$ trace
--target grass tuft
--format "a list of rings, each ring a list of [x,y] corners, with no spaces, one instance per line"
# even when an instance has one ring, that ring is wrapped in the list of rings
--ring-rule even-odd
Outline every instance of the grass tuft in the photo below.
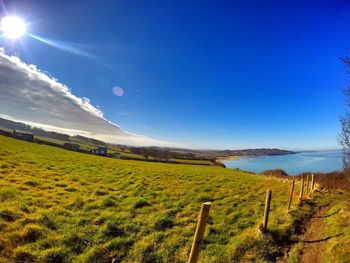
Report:
[[[150,206],[149,202],[146,200],[142,199],[140,200],[139,200],[136,202],[135,203],[133,206],[134,209],[137,209],[145,207]]]
[[[8,222],[12,222],[17,220],[17,219],[21,218],[21,214],[15,212],[11,210],[6,209],[1,211],[0,212],[0,218]]]
[[[174,224],[173,220],[166,216],[163,216],[157,219],[156,220],[154,225],[154,229],[157,231],[164,231],[173,227],[174,225]]]

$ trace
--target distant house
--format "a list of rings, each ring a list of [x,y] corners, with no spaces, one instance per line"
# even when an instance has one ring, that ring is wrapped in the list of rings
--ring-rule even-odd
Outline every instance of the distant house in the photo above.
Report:
[[[27,141],[32,142],[34,141],[34,135],[29,133],[19,132],[18,132],[15,130],[13,130],[13,136],[14,138]]]
[[[78,151],[80,149],[80,145],[79,144],[69,143],[64,143],[63,148],[68,149],[66,150]]]
[[[91,148],[90,153],[98,155],[103,155],[103,156],[107,155],[107,147],[103,146],[99,146],[98,148],[92,149]]]

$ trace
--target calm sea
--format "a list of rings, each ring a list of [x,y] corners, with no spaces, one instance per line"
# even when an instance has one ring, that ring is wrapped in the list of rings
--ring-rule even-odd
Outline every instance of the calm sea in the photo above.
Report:
[[[270,156],[248,157],[243,157],[239,160],[227,161],[222,162],[229,168],[236,168],[253,172],[258,173],[271,169],[281,169],[285,170],[288,174],[293,175],[298,174],[302,172],[330,172],[342,169],[342,158],[340,149],[335,151],[327,151],[307,152],[303,152],[295,154],[286,155]]]

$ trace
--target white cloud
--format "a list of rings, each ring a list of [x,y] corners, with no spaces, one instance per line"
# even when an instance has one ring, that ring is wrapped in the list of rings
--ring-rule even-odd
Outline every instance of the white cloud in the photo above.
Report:
[[[79,98],[72,94],[69,88],[41,71],[37,69],[35,65],[28,65],[23,62],[17,57],[10,57],[0,50],[0,116],[5,118],[23,122],[35,126],[41,127],[47,130],[55,131],[74,135],[78,134],[106,141],[112,143],[136,145],[175,146],[179,147],[183,145],[175,143],[154,139],[147,137],[130,133],[123,130],[117,125],[111,122],[105,118],[102,111],[91,104],[89,98]]]

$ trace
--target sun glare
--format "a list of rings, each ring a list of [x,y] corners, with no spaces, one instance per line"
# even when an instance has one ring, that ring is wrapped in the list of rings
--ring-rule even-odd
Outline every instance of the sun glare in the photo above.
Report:
[[[25,24],[20,18],[13,16],[5,16],[1,21],[1,29],[6,37],[12,39],[17,39],[21,37],[25,34],[26,29],[26,25]]]

